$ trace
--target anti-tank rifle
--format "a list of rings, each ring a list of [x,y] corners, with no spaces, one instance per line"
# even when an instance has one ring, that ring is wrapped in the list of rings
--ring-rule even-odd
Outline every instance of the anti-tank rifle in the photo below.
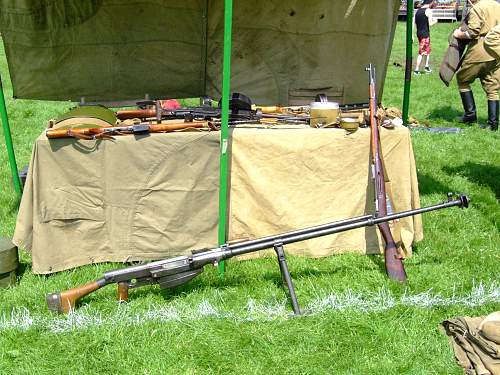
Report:
[[[284,249],[285,245],[310,239],[351,230],[358,228],[377,225],[381,223],[428,212],[455,206],[465,208],[469,206],[469,198],[464,195],[454,196],[449,193],[447,202],[422,208],[395,213],[382,216],[366,215],[280,234],[247,241],[225,244],[215,248],[193,251],[191,255],[177,257],[105,272],[102,278],[79,287],[64,291],[50,294],[46,297],[49,310],[60,313],[67,313],[73,310],[80,299],[105,286],[114,283],[118,285],[118,292],[117,297],[120,302],[128,300],[129,289],[152,284],[159,284],[161,288],[172,288],[186,283],[201,273],[206,265],[211,264],[215,265],[219,262],[237,256],[270,248],[274,248],[284,282],[288,290],[294,313],[299,314],[301,313],[286,260]]]

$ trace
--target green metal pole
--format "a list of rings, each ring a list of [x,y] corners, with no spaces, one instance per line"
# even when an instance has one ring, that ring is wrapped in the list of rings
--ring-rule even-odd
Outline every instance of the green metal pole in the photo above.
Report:
[[[15,190],[20,198],[22,194],[22,187],[21,182],[19,178],[17,165],[11,134],[8,118],[3,88],[1,77],[0,78],[0,114],[2,123],[6,146],[8,154],[9,161],[13,182]]]
[[[403,125],[408,126],[410,98],[411,79],[412,73],[412,44],[413,24],[414,0],[408,0],[407,3],[406,30],[406,57],[405,80],[404,86],[403,107]]]
[[[232,0],[225,0],[224,11],[224,34],[223,57],[222,92],[221,134],[220,147],[220,165],[219,216],[218,239],[219,246],[226,243],[227,213],[227,202],[228,162],[229,110],[230,81],[232,29]],[[220,261],[219,268],[219,272],[222,276],[225,270],[225,263]]]

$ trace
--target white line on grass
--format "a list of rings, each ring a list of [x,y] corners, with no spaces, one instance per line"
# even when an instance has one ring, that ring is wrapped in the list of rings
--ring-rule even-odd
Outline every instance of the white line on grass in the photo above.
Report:
[[[110,327],[119,326],[141,325],[150,322],[177,322],[199,320],[208,318],[219,319],[227,319],[235,321],[265,321],[289,318],[291,311],[285,299],[265,304],[249,299],[246,305],[241,311],[228,310],[223,307],[215,306],[207,300],[197,304],[191,304],[177,301],[163,305],[150,305],[146,311],[140,312],[133,311],[129,304],[119,305],[113,313],[104,315],[91,309],[88,305],[65,316],[36,315],[31,313],[27,308],[16,308],[8,313],[4,312],[0,317],[0,331],[38,329],[47,330],[54,333],[58,333],[104,326]],[[329,294],[325,296],[315,298],[306,308],[310,314],[323,314],[332,311],[379,312],[399,306],[430,308],[441,306],[461,306],[472,307],[491,303],[500,302],[500,285],[496,281],[488,285],[481,283],[473,287],[468,294],[458,296],[454,294],[450,297],[444,297],[438,293],[434,293],[430,290],[419,294],[410,294],[406,292],[401,296],[395,296],[387,288],[382,288],[375,292],[359,292],[349,291],[338,294]]]

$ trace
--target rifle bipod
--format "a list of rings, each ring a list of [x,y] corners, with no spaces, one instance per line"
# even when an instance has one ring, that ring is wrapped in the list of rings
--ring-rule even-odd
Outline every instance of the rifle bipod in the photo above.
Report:
[[[294,315],[301,315],[302,313],[299,306],[294,287],[292,279],[289,271],[283,246],[282,242],[278,242],[274,244],[274,249],[276,253],[281,273],[282,279],[288,290],[290,299],[292,304]]]

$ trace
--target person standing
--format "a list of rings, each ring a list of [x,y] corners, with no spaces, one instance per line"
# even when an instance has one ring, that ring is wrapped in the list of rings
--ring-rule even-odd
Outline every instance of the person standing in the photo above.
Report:
[[[500,23],[500,4],[495,0],[469,0],[473,6],[469,11],[468,20],[465,30],[459,29],[454,30],[454,36],[458,39],[470,40],[460,68],[457,72],[457,82],[464,110],[464,115],[458,120],[463,123],[475,123],[477,120],[476,106],[471,88],[471,85],[478,77],[487,96],[488,104],[488,118],[487,127],[494,131],[498,130],[499,106],[500,74],[500,60],[490,53],[485,49],[484,38],[488,33],[491,30]]]
[[[430,27],[438,21],[432,17],[432,9],[435,5],[435,0],[424,0],[422,5],[415,13],[414,21],[416,28],[419,45],[418,55],[414,72],[415,75],[421,75],[420,66],[425,55],[425,65],[424,69],[425,73],[431,73],[430,62],[431,45],[430,36]]]

